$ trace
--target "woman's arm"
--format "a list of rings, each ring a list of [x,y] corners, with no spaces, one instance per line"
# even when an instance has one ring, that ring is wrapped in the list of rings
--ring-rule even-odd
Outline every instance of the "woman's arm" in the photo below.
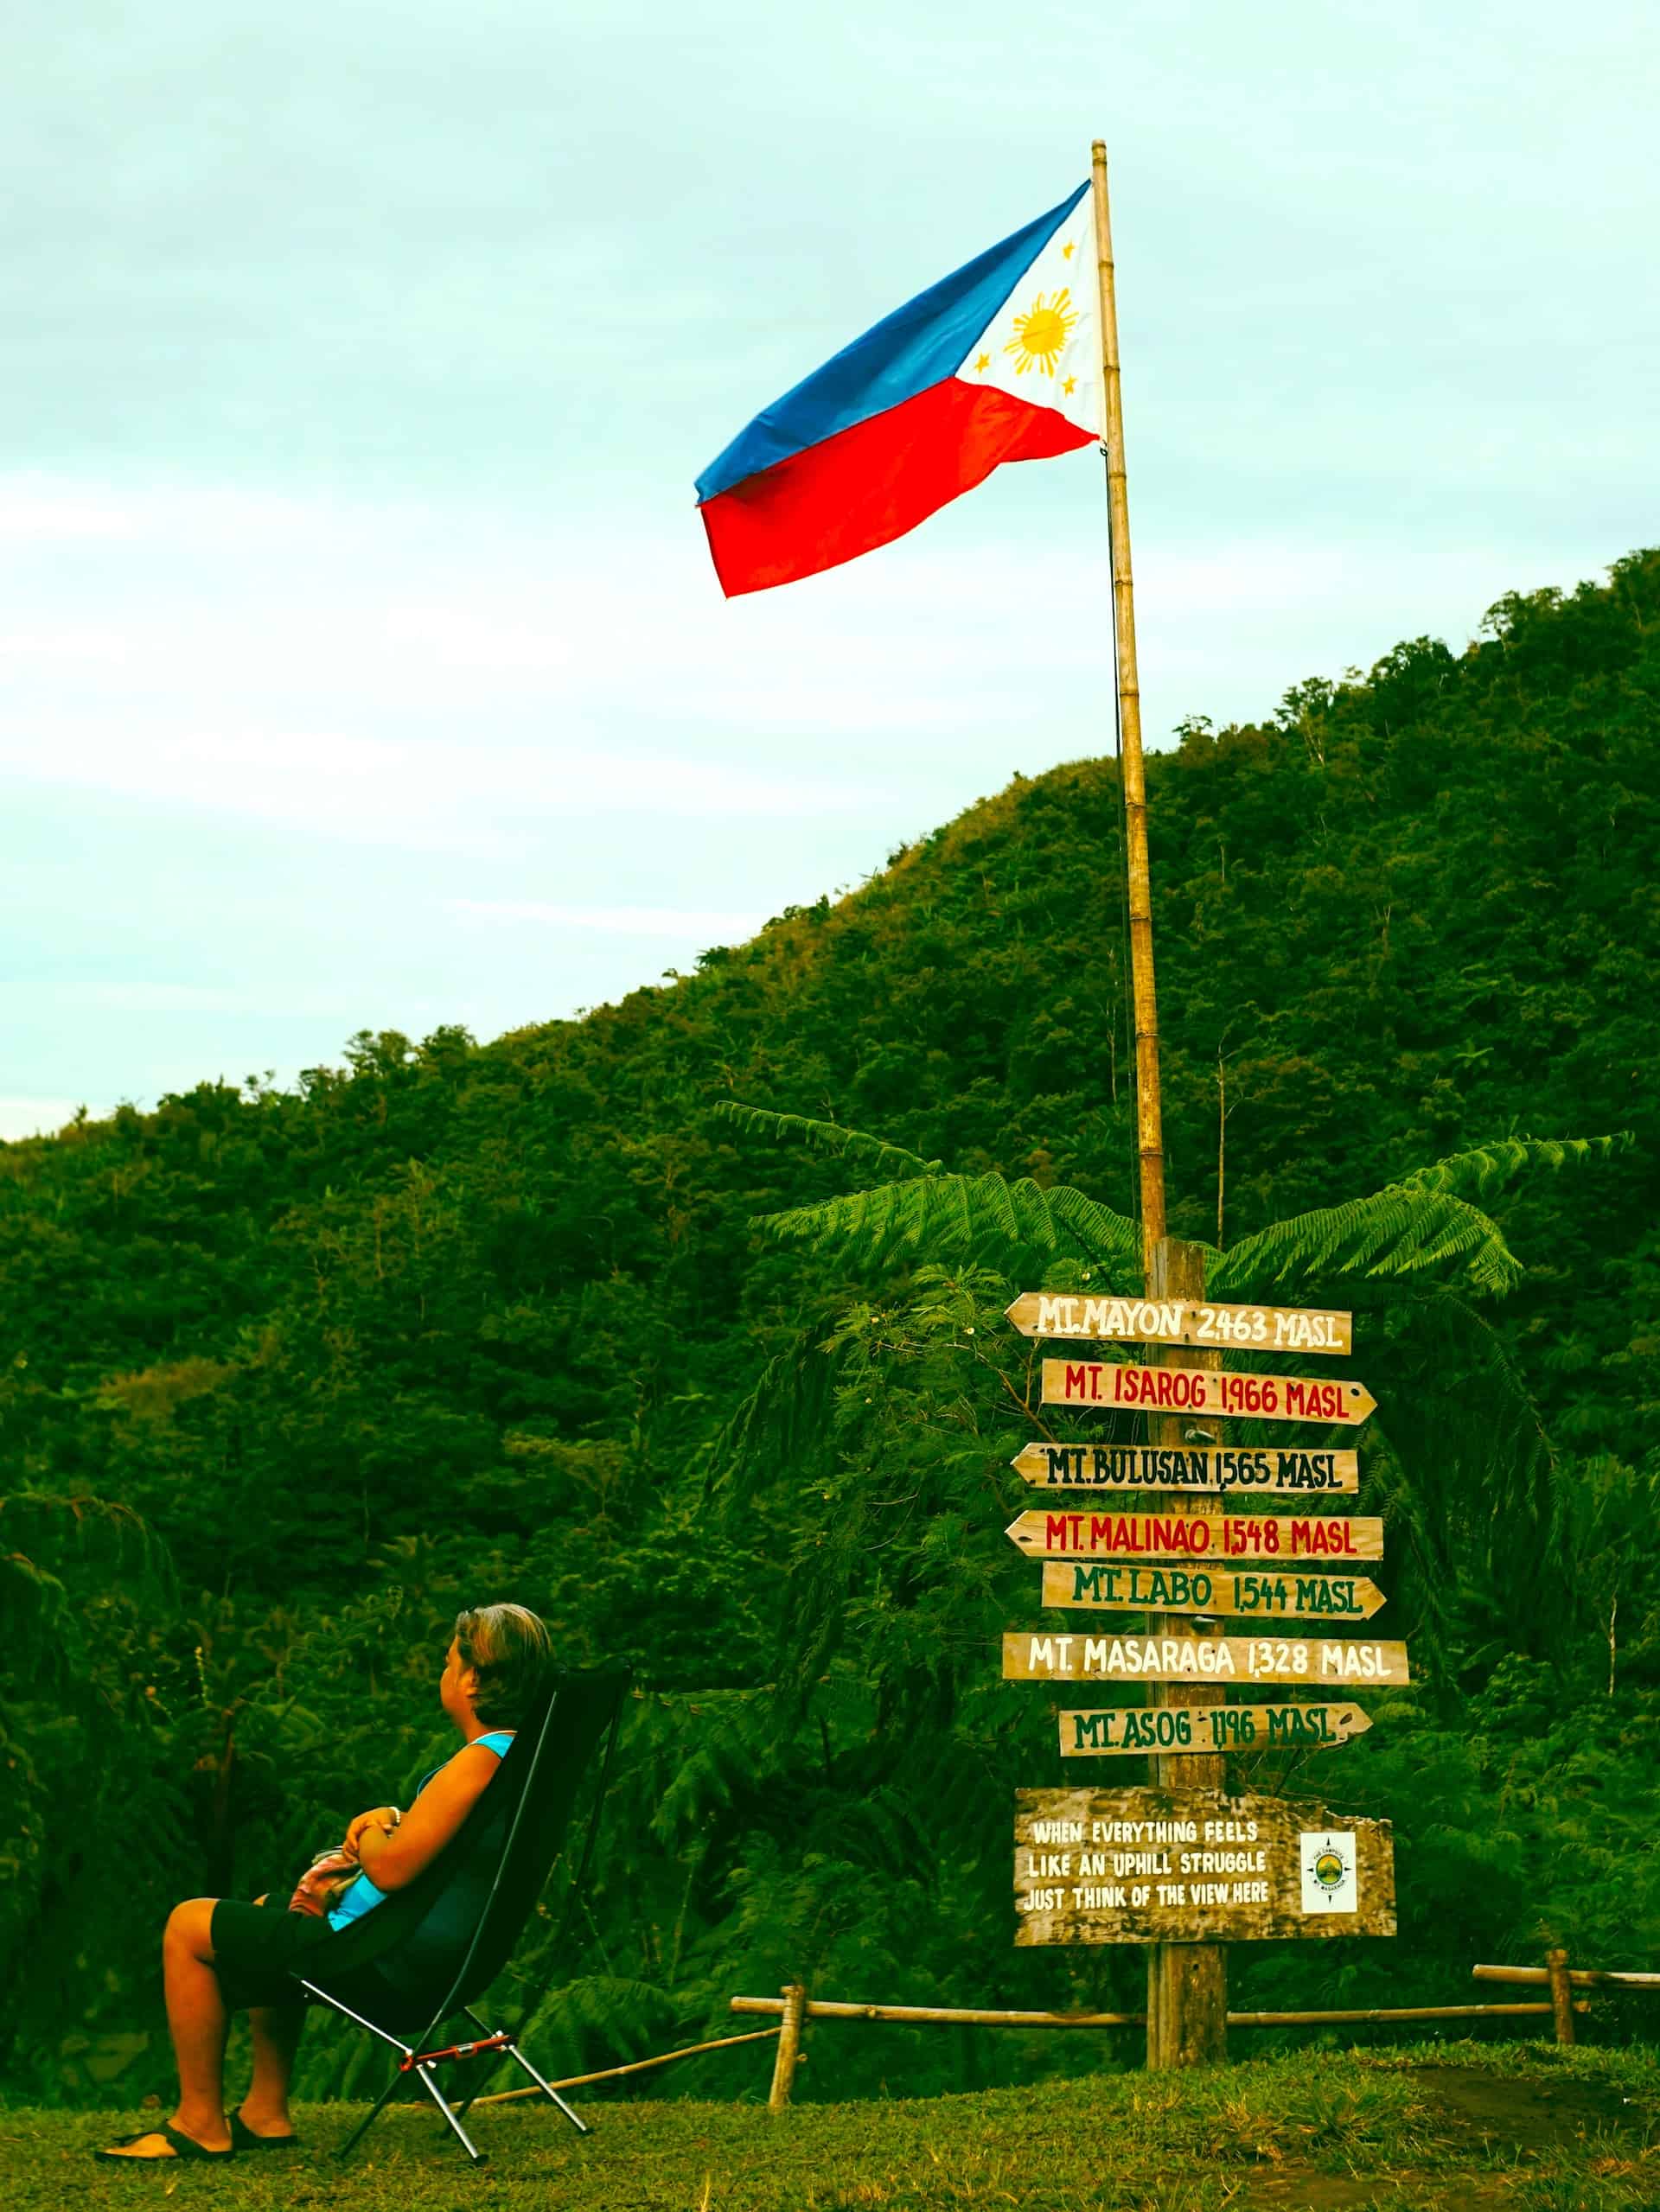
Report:
[[[470,1744],[456,1754],[420,1793],[391,1835],[379,1826],[367,1826],[358,1838],[357,1854],[360,1867],[381,1891],[393,1892],[417,1878],[454,1837],[500,1765],[498,1755],[488,1749]]]

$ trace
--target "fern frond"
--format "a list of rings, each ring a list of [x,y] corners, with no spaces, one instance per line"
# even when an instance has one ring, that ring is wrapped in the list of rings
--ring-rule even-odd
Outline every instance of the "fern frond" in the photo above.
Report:
[[[798,1464],[823,1445],[828,1431],[827,1412],[842,1359],[840,1347],[824,1342],[818,1329],[801,1331],[786,1348],[765,1362],[754,1386],[716,1438],[711,1458],[711,1477],[738,1477],[737,1503],[748,1493],[750,1476],[762,1473],[769,1463]]]
[[[718,1118],[732,1123],[746,1136],[763,1138],[777,1144],[797,1144],[814,1151],[843,1157],[882,1173],[908,1170],[921,1175],[934,1175],[942,1167],[941,1160],[929,1160],[874,1136],[835,1123],[759,1108],[733,1100],[718,1100],[713,1110]]]
[[[1363,1200],[1290,1217],[1240,1241],[1221,1255],[1206,1279],[1209,1295],[1223,1297],[1310,1278],[1345,1275],[1398,1280],[1457,1266],[1473,1289],[1502,1297],[1516,1285],[1523,1272],[1494,1221],[1452,1193],[1406,1183],[1393,1184]]]
[[[1629,1131],[1609,1136],[1582,1138],[1537,1139],[1528,1137],[1507,1137],[1432,1163],[1401,1178],[1397,1188],[1451,1193],[1485,1201],[1523,1173],[1542,1169],[1559,1173],[1565,1165],[1587,1165],[1594,1160],[1605,1160],[1630,1147],[1636,1141]]]
[[[1011,1182],[999,1175],[970,1177],[942,1175],[906,1179],[811,1205],[755,1217],[752,1226],[777,1241],[805,1244],[815,1252],[836,1252],[865,1265],[940,1253],[967,1258],[1010,1247],[1044,1256],[1082,1258],[1109,1269],[1134,1271],[1140,1265],[1139,1237],[1133,1224],[1067,1185],[1044,1189],[1027,1177]]]

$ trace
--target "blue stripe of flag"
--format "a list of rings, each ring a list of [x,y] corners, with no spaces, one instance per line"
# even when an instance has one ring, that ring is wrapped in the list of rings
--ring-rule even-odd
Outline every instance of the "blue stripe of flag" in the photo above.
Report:
[[[706,503],[747,478],[929,389],[955,372],[973,341],[1006,301],[1019,278],[1089,188],[1087,182],[1057,207],[892,312],[755,418],[696,481],[699,502]]]

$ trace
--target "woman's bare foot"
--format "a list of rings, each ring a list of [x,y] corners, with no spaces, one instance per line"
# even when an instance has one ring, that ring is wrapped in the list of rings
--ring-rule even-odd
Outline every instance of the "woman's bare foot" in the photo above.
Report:
[[[233,2145],[228,2126],[224,2127],[224,2139],[220,2142],[197,2137],[174,2120],[159,2128],[124,2139],[95,2154],[102,2160],[141,2163],[176,2163],[195,2158],[212,2160],[233,2156]]]
[[[295,2132],[291,2119],[286,2109],[265,2109],[249,2096],[233,2116],[233,2128],[237,2121],[251,2134],[263,2140],[292,2139]]]

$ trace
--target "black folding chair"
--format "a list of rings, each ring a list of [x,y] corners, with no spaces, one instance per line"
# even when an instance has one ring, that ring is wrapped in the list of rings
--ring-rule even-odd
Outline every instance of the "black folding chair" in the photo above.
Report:
[[[587,2126],[517,2047],[516,2031],[490,2029],[472,2007],[505,1966],[560,1851],[584,1775],[603,1740],[606,1750],[572,1896],[584,1880],[603,1801],[604,1777],[630,1678],[623,1672],[559,1677],[541,1712],[519,1730],[496,1774],[456,1837],[423,1875],[334,1939],[324,1979],[299,1979],[306,2000],[347,2018],[399,2054],[398,2067],[386,2088],[336,2154],[344,2158],[412,2073],[429,2093],[471,2160],[482,2158],[463,2124],[476,2090],[456,2107],[438,2088],[436,2069],[445,2063],[496,2054],[510,2058],[582,2133]],[[439,2043],[444,2023],[462,2018],[477,2031],[471,2040]]]

